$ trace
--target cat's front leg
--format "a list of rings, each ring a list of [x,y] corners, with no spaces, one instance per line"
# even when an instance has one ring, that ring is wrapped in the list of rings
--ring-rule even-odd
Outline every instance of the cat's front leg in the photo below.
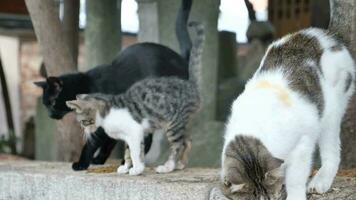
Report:
[[[117,142],[117,140],[109,138],[102,144],[97,155],[97,156],[94,157],[92,161],[93,164],[100,164],[100,165],[104,164],[110,155],[113,149],[117,143],[119,144],[117,145],[124,145],[124,143],[123,142]]]
[[[96,132],[91,134],[89,138],[87,138],[87,140],[82,150],[79,161],[72,164],[72,169],[76,171],[82,170],[86,170],[89,166],[93,158],[93,155],[102,144],[105,139],[108,138],[104,131],[98,131]]]
[[[78,162],[73,162],[72,167],[73,170],[76,171],[86,170],[89,166],[90,165],[90,161],[95,152],[96,149],[89,144],[88,145],[88,141],[83,147],[82,151],[81,152],[80,158]]]
[[[143,148],[142,150],[143,136],[144,135],[143,131],[139,131],[136,133],[131,133],[132,135],[132,137],[126,141],[130,149],[130,154],[133,166],[129,170],[129,175],[137,175],[141,174],[144,170],[145,166],[142,159],[143,155],[142,156]]]
[[[312,139],[306,136],[303,136],[288,157],[287,161],[285,164],[286,168],[285,175],[285,181],[287,193],[287,200],[306,200],[306,186],[309,175],[311,170],[312,162],[312,157],[315,145]]]
[[[130,155],[130,151],[128,145],[124,145],[126,146],[124,160],[125,163],[122,165],[118,167],[117,172],[117,173],[121,174],[125,174],[129,172],[129,170],[132,166],[132,161]]]

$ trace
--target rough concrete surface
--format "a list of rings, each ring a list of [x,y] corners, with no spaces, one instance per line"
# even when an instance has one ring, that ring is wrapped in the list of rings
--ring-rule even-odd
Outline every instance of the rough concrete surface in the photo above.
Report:
[[[341,177],[337,177],[332,187],[327,193],[323,194],[308,194],[308,200],[356,200],[356,179],[354,178]],[[224,197],[221,191],[218,187],[213,187],[210,192],[209,196],[209,200],[229,200],[228,198]]]
[[[178,200],[182,199],[186,200],[191,199],[197,200],[202,199],[208,199],[209,190],[218,182],[218,170],[197,168],[178,171],[168,174],[155,174],[153,170],[147,169],[143,175],[134,177],[127,175],[121,175],[114,173],[98,174],[86,173],[85,171],[79,172],[72,171],[69,163],[40,162],[22,161],[0,161],[0,200],[24,199],[35,200],[60,200],[64,199],[75,200],[99,200],[103,199],[108,200],[136,200],[140,199],[151,200]]]

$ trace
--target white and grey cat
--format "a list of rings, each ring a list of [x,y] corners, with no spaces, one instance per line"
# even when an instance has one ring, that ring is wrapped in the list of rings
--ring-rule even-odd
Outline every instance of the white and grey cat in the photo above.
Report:
[[[232,199],[247,200],[267,200],[284,199],[287,194],[287,200],[305,200],[307,191],[322,193],[326,192],[331,186],[337,172],[340,160],[340,140],[339,136],[341,122],[350,98],[354,91],[355,69],[355,64],[347,48],[326,31],[314,28],[310,28],[286,36],[270,45],[257,71],[245,87],[244,91],[234,102],[232,106],[232,113],[226,127],[225,140],[222,155],[222,171],[221,175],[225,195]],[[318,172],[308,184],[308,178],[311,173],[313,154],[317,144],[319,147],[322,165]],[[285,184],[285,190],[281,188]]]
[[[177,169],[183,169],[187,165],[188,159],[188,154],[191,148],[191,138],[186,132],[188,124],[195,113],[197,113],[200,107],[200,95],[198,89],[197,77],[193,74],[200,65],[204,37],[203,26],[199,23],[190,23],[195,29],[197,37],[193,44],[191,55],[190,64],[191,71],[190,80],[184,80],[173,77],[149,78],[136,83],[127,90],[124,94],[118,95],[93,94],[85,95],[79,95],[76,100],[67,102],[68,106],[76,111],[78,120],[84,128],[86,133],[91,133],[101,126],[110,137],[123,140],[129,145],[125,153],[125,164],[118,168],[118,173],[128,173],[131,175],[137,175],[142,173],[144,169],[142,141],[144,134],[154,132],[158,130],[163,130],[166,134],[171,147],[171,152],[169,157],[165,164],[157,167],[155,172],[162,173],[167,173]]]

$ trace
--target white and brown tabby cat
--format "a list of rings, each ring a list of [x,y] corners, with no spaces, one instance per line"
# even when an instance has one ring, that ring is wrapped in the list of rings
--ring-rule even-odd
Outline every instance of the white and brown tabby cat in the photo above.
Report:
[[[125,158],[125,163],[118,168],[117,173],[128,173],[131,175],[138,175],[142,173],[145,166],[143,161],[142,144],[144,135],[150,132],[155,132],[161,130],[165,132],[171,148],[171,152],[168,159],[164,164],[157,167],[155,172],[162,173],[167,173],[177,169],[182,169],[186,167],[191,146],[191,138],[186,132],[188,124],[191,120],[194,114],[197,113],[200,107],[200,94],[198,88],[198,78],[195,73],[199,73],[204,37],[203,26],[199,23],[190,23],[196,30],[197,37],[192,48],[190,59],[190,80],[184,80],[174,77],[149,78],[139,81],[132,86],[123,94],[114,95],[98,94],[79,95],[75,101],[67,101],[67,106],[75,110],[78,119],[87,134],[93,133],[99,126],[103,128],[109,137],[125,141],[130,149],[126,149]]]
[[[223,189],[225,195],[232,199],[249,200],[266,200],[285,199],[282,185],[285,185],[287,200],[305,200],[307,190],[323,193],[330,188],[338,169],[340,158],[340,125],[350,98],[354,91],[355,69],[355,64],[347,48],[326,31],[314,28],[310,28],[286,36],[270,45],[257,71],[247,84],[244,91],[234,102],[232,108],[232,113],[226,127],[225,140],[222,156],[222,172],[221,177],[224,184]],[[319,146],[322,165],[318,172],[307,185],[308,179],[311,172],[313,153],[317,144]]]

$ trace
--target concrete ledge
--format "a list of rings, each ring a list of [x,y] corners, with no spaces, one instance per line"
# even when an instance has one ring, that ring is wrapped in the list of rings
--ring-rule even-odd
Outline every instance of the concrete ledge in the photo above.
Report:
[[[168,174],[156,174],[152,169],[147,169],[142,176],[119,175],[114,172],[110,173],[87,173],[86,171],[76,172],[72,171],[69,163],[18,161],[10,160],[12,161],[0,161],[0,200],[17,200],[21,199],[40,200],[99,200],[103,199],[108,200],[189,200],[227,200],[222,194],[218,187],[218,169],[211,169],[193,168],[175,172]],[[337,177],[337,178],[331,189],[328,193],[321,195],[313,194],[308,196],[308,200],[332,200],[337,199],[352,200],[356,200],[356,178],[346,177]],[[90,171],[98,171],[98,167],[106,171],[111,168],[98,166]]]
[[[337,177],[332,187],[327,193],[323,194],[308,194],[308,200],[356,200],[356,178],[342,177]],[[211,191],[210,190],[209,200],[230,200],[224,196],[223,195],[221,191],[218,187],[213,187]]]
[[[201,169],[197,168],[174,172],[169,174],[155,174],[153,170],[149,170],[145,171],[144,175],[134,177],[127,175],[119,175],[115,173],[98,174],[83,172],[72,172],[70,163],[54,163],[42,162],[20,161],[0,161],[0,199],[8,200],[12,199],[51,200],[64,199],[77,200],[97,200],[101,199],[110,200],[136,200],[143,199],[148,200],[152,199],[157,200],[185,200],[192,199],[196,200],[203,199],[208,199],[209,192],[213,186],[217,184],[218,178],[218,170],[214,169]]]

